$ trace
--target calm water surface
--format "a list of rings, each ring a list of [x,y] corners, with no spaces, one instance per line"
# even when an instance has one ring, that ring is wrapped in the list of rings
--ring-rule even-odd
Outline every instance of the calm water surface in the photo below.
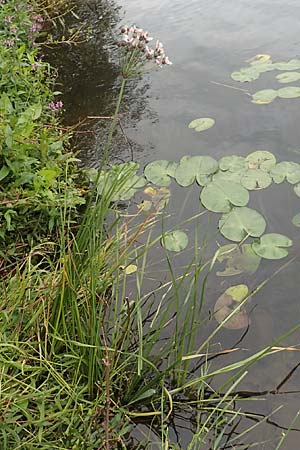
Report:
[[[234,83],[230,77],[231,72],[247,65],[246,60],[257,54],[271,54],[274,61],[282,61],[300,56],[300,0],[189,0],[118,0],[114,23],[134,23],[149,30],[164,43],[167,52],[174,65],[148,75],[135,86],[130,86],[128,95],[125,99],[123,122],[136,159],[143,163],[156,159],[178,160],[184,155],[208,154],[217,158],[229,154],[246,155],[253,150],[264,149],[273,152],[279,160],[294,160],[300,163],[300,100],[276,100],[270,105],[261,106],[253,104],[244,92],[223,85],[246,89],[251,93],[264,88],[279,87],[272,72],[261,76],[259,80],[248,84]],[[90,14],[100,30],[85,48],[64,56],[60,62],[63,82],[69,87],[65,95],[67,106],[67,121],[71,123],[88,115],[108,115],[112,113],[118,86],[117,70],[109,28],[102,32],[107,16],[101,17],[101,5],[96,1],[91,3]],[[252,305],[252,325],[242,344],[243,348],[254,350],[265,346],[300,321],[299,274],[300,265],[297,261],[281,272],[254,299]],[[297,243],[299,239],[296,228],[289,223],[294,214],[300,210],[298,201],[291,188],[286,186],[276,186],[251,196],[251,205],[263,212],[269,220],[268,231],[285,233]],[[296,351],[261,361],[241,388],[256,390],[274,389],[287,374],[300,361]],[[279,405],[285,406],[271,418],[278,424],[287,427],[300,406],[300,394],[272,396],[256,410],[267,415]],[[212,308],[215,300],[228,285],[246,282],[252,289],[281,265],[274,262],[264,262],[259,273],[247,279],[240,277],[221,283],[220,279],[212,278],[208,290]],[[89,123],[89,129],[97,134],[78,141],[78,146],[89,164],[96,164],[101,154],[101,144],[108,122]],[[187,125],[193,118],[208,116],[216,119],[215,128],[200,134],[188,129]],[[272,425],[267,425],[254,435],[257,441],[271,439],[283,431]],[[130,153],[123,135],[118,133],[115,155],[126,160]],[[239,339],[240,332],[226,331],[219,338],[223,348],[228,348]],[[200,209],[196,191],[186,204],[183,216],[188,217]],[[171,209],[178,212],[187,193],[175,187]],[[300,433],[291,432],[282,449],[287,450],[298,450]],[[299,372],[296,371],[286,384],[284,390],[291,391],[300,389]],[[283,343],[297,344],[300,340],[299,333]],[[259,449],[273,450],[276,444],[268,442]],[[295,245],[293,255],[299,254],[299,245]],[[299,420],[295,427],[300,428]],[[69,64],[66,69],[66,57]]]

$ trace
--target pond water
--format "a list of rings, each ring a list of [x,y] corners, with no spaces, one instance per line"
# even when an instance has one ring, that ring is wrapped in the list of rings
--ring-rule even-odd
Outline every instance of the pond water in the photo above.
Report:
[[[114,151],[115,159],[127,160],[133,151],[134,159],[144,163],[157,159],[178,160],[185,155],[209,155],[217,158],[232,154],[244,156],[257,149],[269,150],[280,160],[292,160],[300,163],[300,99],[277,99],[269,105],[255,105],[241,88],[253,93],[261,89],[281,87],[275,79],[273,72],[264,74],[256,81],[249,83],[236,83],[230,77],[231,73],[248,64],[245,61],[257,54],[270,54],[275,62],[299,57],[299,32],[300,4],[298,0],[238,0],[191,0],[187,2],[183,0],[119,0],[108,8],[99,1],[88,2],[86,14],[94,29],[91,41],[74,49],[51,54],[55,65],[59,67],[66,108],[66,123],[74,123],[88,116],[108,116],[112,114],[118,89],[118,72],[111,28],[119,23],[134,23],[149,30],[163,42],[173,65],[154,72],[129,87],[124,103],[122,121],[126,136],[119,130]],[[262,348],[300,322],[299,275],[300,265],[297,259],[282,271],[256,295],[251,306],[251,326],[241,345],[251,351]],[[251,205],[261,211],[268,219],[268,231],[286,234],[294,240],[292,256],[299,254],[299,232],[291,223],[291,217],[300,210],[299,201],[290,186],[271,186],[265,191],[251,194]],[[241,389],[259,391],[274,389],[299,362],[298,352],[288,352],[263,361],[250,374]],[[285,406],[271,418],[277,425],[266,425],[255,434],[255,439],[268,441],[283,431],[280,426],[287,427],[299,408],[300,394],[271,395],[257,406],[257,412],[268,415],[279,405]],[[88,165],[96,165],[101,156],[101,146],[110,120],[105,118],[88,122],[84,129],[90,132],[77,137],[76,144],[82,157]],[[284,264],[280,262],[264,261],[258,273],[246,278],[241,276],[227,280],[212,276],[208,288],[208,298],[212,299],[207,309],[212,309],[216,299],[230,284],[247,283],[252,289]],[[192,119],[209,116],[216,120],[216,126],[203,133],[197,133],[187,127]],[[189,217],[199,211],[198,193],[194,191],[187,199],[181,218]],[[218,338],[222,348],[228,348],[240,339],[241,331],[225,330]],[[179,211],[186,196],[185,189],[173,186],[171,212]],[[284,391],[300,391],[299,372],[295,371],[284,386]],[[291,431],[282,449],[293,450],[298,449],[299,432]],[[295,334],[279,345],[298,344],[300,338]],[[273,450],[276,444],[268,442],[259,449]],[[232,355],[225,362],[235,361]],[[300,428],[299,420],[294,428]],[[218,237],[220,243],[226,242]]]

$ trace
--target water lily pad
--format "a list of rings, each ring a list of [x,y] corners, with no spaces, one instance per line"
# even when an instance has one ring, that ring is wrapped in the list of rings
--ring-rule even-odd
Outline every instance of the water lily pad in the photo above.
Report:
[[[217,258],[220,263],[226,261],[226,265],[224,270],[216,272],[217,276],[222,276],[224,277],[237,275],[243,273],[250,274],[254,274],[257,270],[260,264],[261,259],[252,249],[251,244],[243,244],[241,247],[237,244],[230,244],[222,246],[219,250]]]
[[[206,117],[202,118],[199,118],[194,120],[189,123],[188,127],[192,129],[195,129],[195,131],[200,132],[204,131],[214,126],[215,122],[216,121],[212,118]]]
[[[223,181],[224,182],[213,181],[204,187],[201,192],[200,197],[202,203],[208,210],[219,213],[222,212],[226,212],[231,211],[232,205],[237,206],[244,206],[248,203],[249,199],[249,193],[244,187],[239,184],[231,182]]]
[[[215,305],[214,310],[214,316],[217,322],[223,325],[225,328],[235,330],[245,328],[250,325],[249,319],[247,313],[243,307],[239,308],[237,306],[248,294],[248,287],[245,285],[237,285],[229,288],[219,297]],[[231,318],[226,321],[226,319],[235,309],[235,312]]]
[[[262,189],[267,187],[272,183],[272,179],[270,175],[268,173],[261,169],[249,169],[242,175],[241,179],[241,183],[246,189],[251,190],[257,190]]]
[[[169,201],[171,194],[170,190],[164,187],[156,189],[152,187],[147,187],[144,191],[144,193],[151,197],[151,201],[147,200],[143,202],[147,209],[148,202],[150,202],[152,208],[152,205],[156,211],[160,211],[166,207]],[[142,209],[145,210],[145,208]]]
[[[289,254],[287,249],[293,245],[293,241],[286,236],[280,234],[274,233],[270,233],[262,236],[259,241],[253,243],[252,247],[255,253],[261,257],[267,259],[280,259],[285,257]]]
[[[277,90],[277,93],[278,97],[285,99],[289,99],[296,98],[300,97],[300,87],[293,86],[289,86]]]
[[[286,178],[290,184],[295,184],[300,182],[300,165],[294,162],[290,161],[283,161],[279,163],[271,170],[270,174],[276,184],[282,183]]]
[[[278,91],[277,91],[273,89],[266,89],[259,91],[252,95],[252,103],[259,104],[269,104],[275,100],[275,99],[278,95]]]
[[[238,71],[236,71],[231,74],[231,78],[235,81],[242,82],[250,82],[255,80],[259,78],[260,74],[260,73],[256,66],[252,66],[248,67],[242,68]]]
[[[256,237],[260,237],[264,233],[266,226],[266,222],[262,215],[256,211],[247,207],[242,207],[240,208],[235,208],[230,212],[222,216],[219,222],[219,229],[221,234],[228,239],[234,241],[239,242],[248,236]]]
[[[300,196],[300,183],[294,186],[294,191],[299,198]]]
[[[178,184],[185,187],[191,185],[196,179],[200,185],[204,185],[210,181],[209,176],[214,173],[218,170],[218,162],[213,158],[209,156],[194,156],[190,157],[184,156],[180,161],[175,173],[175,178]]]
[[[246,61],[251,65],[255,65],[268,64],[272,64],[271,56],[267,54],[258,54]]]
[[[279,83],[287,83],[294,82],[300,80],[300,73],[298,72],[285,72],[281,74],[278,74],[276,77]]]
[[[180,230],[176,230],[174,231],[168,232],[163,235],[161,239],[161,243],[164,248],[170,251],[177,252],[179,252],[183,250],[187,247],[188,243],[188,237],[186,233]]]
[[[168,186],[171,182],[171,177],[174,177],[175,171],[177,167],[177,163],[164,160],[157,160],[147,164],[144,170],[144,174],[148,181],[159,186]]]
[[[221,158],[219,162],[219,167],[222,171],[226,171],[235,172],[243,170],[248,167],[245,158],[240,156],[234,155],[229,155],[231,156],[226,156]]]
[[[293,59],[287,62],[281,62],[275,63],[273,64],[276,69],[279,70],[296,70],[300,69],[300,60],[298,59]]]
[[[298,213],[293,217],[292,221],[293,225],[297,227],[300,227],[300,213]]]
[[[223,183],[223,181],[228,182],[240,184],[241,177],[244,172],[245,171],[237,172],[232,172],[228,170],[229,171],[219,171],[215,174],[213,175],[212,180],[212,181],[220,183]]]
[[[258,150],[256,151],[251,153],[246,157],[246,161],[249,169],[260,169],[265,171],[268,172],[276,165],[276,159],[274,155],[270,152],[263,150]]]

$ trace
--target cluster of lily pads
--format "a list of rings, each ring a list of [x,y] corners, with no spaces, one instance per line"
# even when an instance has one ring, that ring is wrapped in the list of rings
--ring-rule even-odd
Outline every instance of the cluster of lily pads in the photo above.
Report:
[[[286,181],[294,185],[294,191],[298,196],[300,192],[300,165],[291,161],[285,161],[277,163],[275,156],[267,151],[260,150],[251,153],[245,157],[234,155],[222,157],[219,161],[209,156],[185,156],[177,163],[164,160],[153,161],[145,167],[144,174],[147,180],[155,185],[164,187],[169,186],[173,178],[180,186],[187,187],[196,182],[201,187],[200,201],[207,210],[222,214],[218,224],[220,233],[229,240],[240,243],[249,237],[257,238],[250,246],[256,256],[269,259],[279,259],[287,256],[288,252],[287,248],[292,245],[292,241],[287,237],[276,233],[264,234],[266,227],[266,220],[260,213],[246,206],[249,201],[249,191],[267,188],[273,182],[277,184]],[[178,243],[178,249],[182,247]]]
[[[129,200],[140,190],[151,183],[144,191],[148,198],[138,208],[148,211],[153,207],[155,211],[159,211],[167,205],[171,192],[167,189],[173,178],[181,187],[188,187],[195,183],[201,188],[200,195],[200,200],[203,206],[209,211],[222,214],[218,224],[220,233],[227,239],[243,245],[232,244],[227,256],[228,248],[224,247],[227,253],[218,255],[229,263],[224,275],[229,275],[228,266],[234,272],[245,271],[245,262],[246,258],[250,265],[246,270],[249,274],[259,263],[259,258],[279,259],[288,255],[287,248],[292,246],[292,241],[284,235],[275,233],[264,234],[267,226],[265,218],[257,211],[248,207],[249,197],[249,192],[266,188],[273,182],[277,184],[286,181],[294,186],[295,193],[300,197],[300,164],[290,161],[277,162],[275,156],[269,151],[259,150],[249,154],[245,157],[234,155],[222,157],[219,161],[209,156],[183,156],[179,162],[163,160],[156,160],[146,165],[143,175],[138,175],[139,164],[132,162],[118,165],[100,173],[97,189],[101,196],[108,192],[113,201]],[[183,250],[188,244],[188,239],[184,231],[177,230],[164,234],[161,244],[169,250],[176,251]],[[97,171],[91,168],[88,175],[93,183],[97,178]],[[251,245],[243,242],[249,237],[255,238]],[[300,220],[297,214],[293,221],[296,226]]]
[[[290,83],[300,81],[300,72],[295,72],[300,69],[300,59],[294,59],[284,62],[273,62],[269,55],[258,55],[249,61],[249,66],[242,68],[238,71],[236,71],[231,74],[231,78],[235,81],[242,82],[250,82],[258,79],[262,73],[273,71],[273,70],[284,71],[284,73],[276,75],[276,78],[279,83]],[[269,104],[277,98],[289,99],[300,97],[300,86],[288,86],[278,89],[264,89],[257,92],[252,95],[252,102],[258,104]]]

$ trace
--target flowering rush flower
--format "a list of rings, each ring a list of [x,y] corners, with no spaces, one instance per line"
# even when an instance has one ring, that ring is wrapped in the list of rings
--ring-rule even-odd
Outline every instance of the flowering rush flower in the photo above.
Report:
[[[60,110],[63,106],[63,102],[61,101],[56,102],[56,103],[53,101],[52,100],[49,104],[49,106],[52,112],[56,112]]]
[[[12,47],[14,46],[14,42],[15,41],[11,40],[8,39],[4,41],[4,44],[8,47]]]
[[[149,34],[149,32],[135,26],[131,26],[125,25],[120,28],[121,37],[117,45],[122,48],[125,54],[123,64],[123,76],[126,78],[141,71],[141,67],[150,61],[154,62],[157,66],[161,67],[164,65],[172,65],[170,59],[166,56],[163,44],[158,40],[157,40],[153,49],[149,44],[154,39]]]

